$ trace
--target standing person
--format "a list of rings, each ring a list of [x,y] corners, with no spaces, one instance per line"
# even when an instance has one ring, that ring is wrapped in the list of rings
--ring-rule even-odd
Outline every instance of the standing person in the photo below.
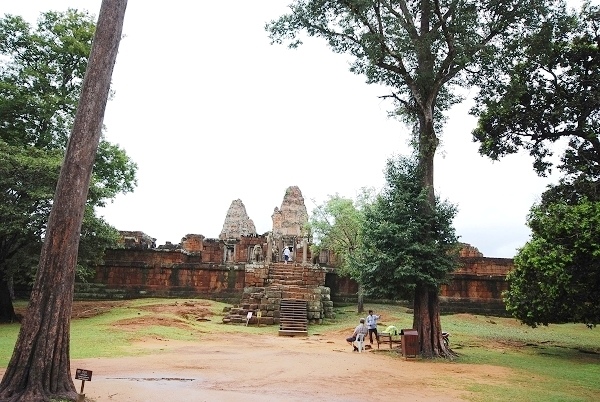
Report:
[[[284,259],[286,265],[287,263],[290,258],[290,251],[288,247],[285,247],[284,252]]]
[[[359,334],[363,334],[365,337],[368,332],[368,328],[365,324],[365,320],[364,318],[360,318],[359,322],[360,322],[358,326],[355,328],[353,333],[351,337],[346,338],[346,340],[349,344],[353,346],[353,351],[358,351],[358,348],[352,343],[357,340],[356,339]]]
[[[374,333],[377,341],[379,344],[379,336],[377,330],[377,322],[380,318],[382,316],[373,314],[373,310],[369,310],[368,312],[369,314],[366,319],[369,336],[370,343],[372,346],[373,342],[373,333]]]

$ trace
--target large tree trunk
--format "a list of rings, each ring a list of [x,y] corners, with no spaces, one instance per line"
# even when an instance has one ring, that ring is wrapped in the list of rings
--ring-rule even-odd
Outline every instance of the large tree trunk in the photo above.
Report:
[[[0,322],[13,322],[17,320],[13,304],[14,295],[13,280],[13,274],[9,272],[8,267],[10,259],[21,249],[28,243],[24,242],[19,242],[9,237],[1,240],[0,241],[3,245],[0,251]]]
[[[430,289],[424,286],[417,286],[415,292],[413,326],[418,332],[421,355],[428,358],[435,357],[454,357],[455,355],[443,342],[439,306],[439,297],[437,289]]]
[[[10,289],[8,283],[2,274],[0,272],[0,322],[12,322],[16,321],[16,317],[13,305]]]
[[[428,286],[418,284],[415,289],[413,326],[418,332],[421,354],[426,357],[451,357],[455,355],[444,345],[441,334],[441,323],[439,307],[439,289],[432,289]],[[434,157],[439,141],[434,130],[433,108],[432,103],[426,103],[419,120],[420,126],[418,146],[419,163],[422,182],[428,193],[427,199],[428,205],[425,210],[433,211],[435,207],[434,178]]]
[[[77,112],[58,183],[41,253],[39,266],[29,303],[11,360],[0,385],[0,401],[31,402],[48,401],[52,398],[74,400],[78,397],[72,378],[69,359],[70,321],[74,283],[74,275],[81,227],[91,174],[99,141],[112,74],[120,41],[127,0],[103,0]]]
[[[357,302],[357,309],[358,313],[363,313],[364,311],[364,293],[362,284],[359,283],[358,285]]]

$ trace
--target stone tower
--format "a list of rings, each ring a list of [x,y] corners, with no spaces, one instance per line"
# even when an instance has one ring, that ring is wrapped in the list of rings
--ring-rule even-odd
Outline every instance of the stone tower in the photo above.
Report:
[[[272,217],[273,225],[273,235],[275,238],[286,237],[303,237],[305,234],[305,226],[308,222],[308,214],[304,203],[304,199],[298,186],[290,186],[287,189],[280,208],[275,207]]]
[[[256,229],[253,221],[248,217],[245,206],[240,199],[235,199],[231,204],[227,213],[219,239],[223,240],[228,239],[238,239],[242,236],[256,235]]]
[[[290,249],[292,261],[295,261],[298,247],[303,249],[303,263],[306,258],[307,252],[306,225],[308,222],[308,214],[304,203],[304,199],[298,186],[290,186],[287,189],[280,208],[275,207],[272,217],[273,226],[272,231],[272,237],[269,242],[270,246],[268,253],[271,257],[273,261],[281,261],[283,251],[286,247]]]

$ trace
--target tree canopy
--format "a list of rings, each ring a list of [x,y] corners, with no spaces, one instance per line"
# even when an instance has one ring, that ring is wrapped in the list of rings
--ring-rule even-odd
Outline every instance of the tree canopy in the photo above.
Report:
[[[583,199],[574,204],[563,202],[534,206],[528,218],[528,224],[533,232],[529,242],[520,250],[515,258],[515,269],[508,274],[509,289],[504,296],[508,311],[524,323],[533,327],[555,323],[576,322],[597,325],[600,321],[600,233],[600,202]]]
[[[35,259],[28,258],[20,252],[36,252],[39,257],[39,246],[51,207],[53,195],[63,156],[58,152],[41,150],[31,147],[22,147],[10,146],[0,139],[0,191],[0,239],[0,321],[13,321],[15,316],[12,304],[10,282],[20,272],[30,280],[30,273],[35,264]]]
[[[532,34],[519,37],[505,50],[514,57],[499,59],[505,62],[495,65],[496,79],[482,82],[476,105],[472,112],[479,116],[478,126],[473,132],[474,140],[480,143],[480,153],[496,160],[505,155],[525,149],[534,157],[534,168],[540,174],[546,174],[553,165],[549,157],[556,152],[552,146],[560,140],[567,144],[558,168],[572,180],[582,175],[592,179],[600,179],[600,142],[598,138],[600,127],[600,9],[585,2],[579,14],[570,13],[563,9],[548,16]]]
[[[497,79],[482,82],[476,105],[472,112],[479,115],[478,127],[473,131],[474,140],[480,142],[480,153],[494,159],[526,149],[534,159],[534,168],[540,176],[547,174],[555,166],[551,157],[560,149],[565,149],[556,168],[563,174],[558,183],[549,187],[542,195],[541,201],[531,209],[527,220],[532,232],[531,239],[516,253],[514,270],[508,275],[510,290],[504,295],[508,311],[523,322],[533,327],[550,323],[577,322],[597,324],[599,315],[597,299],[600,274],[597,258],[600,235],[598,228],[600,193],[598,185],[600,178],[600,41],[600,8],[585,1],[579,12],[558,8],[541,21],[538,28],[528,34],[517,37],[507,49],[514,59],[500,58],[501,62],[493,66]]]
[[[372,195],[372,191],[364,188],[356,201],[336,195],[330,197],[322,204],[313,209],[312,215],[309,221],[309,229],[313,236],[313,242],[311,246],[312,255],[332,251],[338,260],[338,270],[340,274],[358,280],[358,299],[357,308],[358,312],[364,311],[363,296],[363,290],[354,256],[362,248],[361,234],[364,218],[364,209]]]
[[[40,250],[63,157],[74,118],[95,30],[95,22],[89,14],[73,10],[43,13],[34,28],[19,16],[5,15],[0,21],[0,81],[0,186],[2,201],[0,208],[0,219],[3,223],[0,229],[0,321],[15,319],[8,284],[10,280],[30,282],[36,264],[21,254],[30,246],[36,250]],[[116,230],[95,214],[94,209],[120,193],[132,191],[136,184],[136,165],[119,146],[101,139],[95,161],[82,233],[79,264],[82,269],[97,261],[105,247],[116,240]]]
[[[477,0],[420,1],[402,0],[296,0],[289,5],[290,12],[265,26],[274,43],[287,43],[292,49],[302,44],[303,33],[324,39],[334,52],[351,54],[354,58],[350,68],[355,73],[365,75],[368,83],[378,83],[388,86],[396,103],[394,113],[404,117],[409,123],[416,123],[419,136],[417,142],[422,161],[437,148],[437,137],[434,130],[441,130],[444,112],[453,104],[462,100],[451,89],[485,80],[488,70],[483,69],[502,55],[505,43],[517,33],[522,33],[537,23],[553,0],[509,0],[501,2],[492,2]]]
[[[448,275],[458,266],[458,241],[452,222],[456,213],[456,208],[448,202],[437,199],[433,211],[424,201],[428,196],[427,191],[419,181],[418,163],[414,158],[398,157],[387,162],[385,187],[372,204],[365,208],[362,230],[363,246],[358,255],[359,275],[366,294],[374,297],[395,299],[400,298],[413,300],[415,287],[421,287],[437,291]]]
[[[19,16],[5,15],[0,21],[0,52],[6,59],[1,64],[0,107],[2,138],[11,145],[28,145],[43,149],[64,149],[72,125],[84,74],[95,29],[95,23],[89,14],[73,10],[62,13],[49,11],[41,15],[35,28]]]
[[[313,238],[312,253],[317,254],[324,250],[332,250],[339,260],[339,267],[341,271],[356,279],[351,263],[350,255],[356,251],[361,246],[360,231],[364,217],[362,209],[369,198],[369,193],[365,191],[356,201],[343,197],[338,194],[331,196],[322,204],[313,209],[309,224]]]

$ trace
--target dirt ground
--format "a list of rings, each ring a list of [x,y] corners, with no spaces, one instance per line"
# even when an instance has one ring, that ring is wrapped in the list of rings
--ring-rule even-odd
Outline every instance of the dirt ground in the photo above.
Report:
[[[390,355],[388,344],[378,352],[377,348],[358,354],[344,341],[353,328],[344,331],[330,332],[304,337],[288,337],[273,335],[214,334],[201,336],[195,343],[158,339],[142,339],[132,347],[138,350],[151,353],[135,357],[80,359],[70,362],[73,372],[78,368],[93,370],[92,380],[84,383],[84,390],[87,400],[128,402],[157,401],[259,401],[263,402],[298,401],[358,402],[368,401],[464,401],[473,396],[466,390],[472,384],[503,384],[510,372],[500,367],[406,360],[398,355]],[[198,320],[206,319],[210,311],[196,303],[179,303],[169,308],[181,316]],[[115,303],[95,303],[74,303],[73,317],[82,317],[98,314]],[[118,323],[119,327],[124,330],[137,328],[141,325],[153,325],[152,320],[136,319]],[[81,381],[75,380],[76,389],[80,390]]]

